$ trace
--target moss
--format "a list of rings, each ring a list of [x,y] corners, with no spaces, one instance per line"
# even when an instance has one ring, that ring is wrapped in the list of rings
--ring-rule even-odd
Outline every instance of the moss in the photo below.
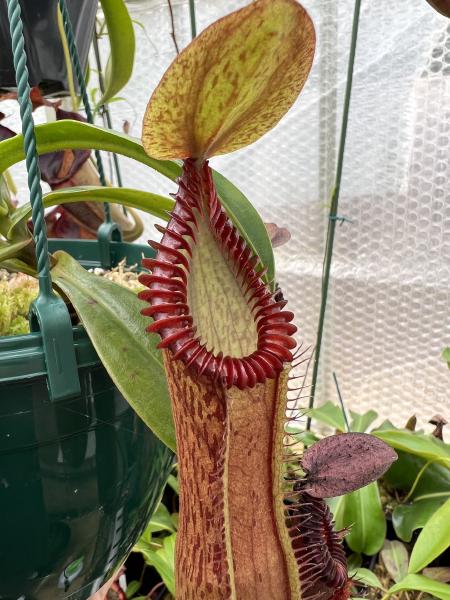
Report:
[[[29,333],[28,315],[30,303],[36,298],[38,291],[38,285],[36,279],[23,274],[12,274],[0,269],[0,336],[7,336],[25,334]],[[110,271],[99,269],[92,270],[96,275],[104,277],[137,293],[144,288],[139,282],[135,266],[126,268],[124,260],[119,265]]]
[[[28,318],[28,314],[30,303],[37,297],[38,288],[36,280],[28,276],[19,274],[17,275],[3,276],[0,282],[0,336],[16,335],[29,333]]]

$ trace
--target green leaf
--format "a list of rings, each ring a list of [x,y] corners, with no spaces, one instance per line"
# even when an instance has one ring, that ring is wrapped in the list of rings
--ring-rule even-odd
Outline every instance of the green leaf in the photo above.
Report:
[[[73,305],[107,371],[121,392],[137,413],[159,438],[171,449],[175,450],[175,434],[171,408],[160,351],[156,348],[159,337],[145,332],[149,320],[140,314],[143,304],[133,292],[104,278],[98,277],[86,271],[70,256],[63,252],[57,252],[54,256],[57,262],[52,271],[53,280],[59,289],[64,292]]]
[[[125,97],[119,96],[114,96],[108,100],[108,104],[111,104],[117,102],[127,102],[127,100]]]
[[[143,143],[150,155],[161,158],[205,158],[234,151],[255,141],[276,125],[293,104],[305,84],[313,61],[315,45],[314,26],[308,14],[299,3],[288,0],[259,0],[216,21],[193,40],[170,65],[150,99],[143,121]]]
[[[105,202],[111,202],[142,210],[162,219],[167,220],[168,216],[166,211],[171,211],[175,203],[172,199],[145,191],[126,188],[115,188],[91,186],[82,186],[84,187],[65,188],[48,193],[43,198],[44,208],[74,202],[90,201],[102,203]],[[28,220],[31,215],[31,205],[28,203],[19,207],[12,216],[10,233],[24,221]]]
[[[416,573],[431,563],[434,559],[445,551],[450,545],[450,498],[432,515],[422,530],[417,539],[411,554],[409,569],[409,573]]]
[[[359,414],[354,412],[350,410],[350,414],[352,418],[350,428],[352,432],[365,432],[368,428],[379,415],[374,410],[370,410],[363,414]]]
[[[392,579],[396,582],[402,581],[408,573],[408,552],[404,544],[397,540],[392,541],[388,540],[385,540],[383,548],[381,551],[381,557],[388,572]]]
[[[302,444],[306,447],[310,446],[320,439],[312,432],[307,430],[302,430],[298,427],[289,424],[286,428],[286,432],[295,437],[296,441]]]
[[[353,581],[358,585],[364,585],[375,588],[384,589],[379,579],[375,573],[366,568],[358,568],[352,576]]]
[[[78,121],[68,119],[59,121],[37,125],[35,129],[36,135],[38,155],[68,149],[96,149],[119,154],[136,160],[159,172],[174,181],[181,173],[181,166],[176,161],[161,161],[151,158],[145,152],[140,141],[136,138],[98,126]],[[0,172],[4,171],[11,166],[24,159],[23,140],[22,133],[11,138],[0,142]]]
[[[450,370],[450,347],[448,347],[444,349],[442,353],[442,357],[445,362],[447,362],[448,367]]]
[[[141,540],[134,546],[134,551],[142,553],[147,564],[154,567],[158,572],[171,594],[175,595],[175,552],[176,532],[162,539],[162,547],[156,550],[149,544]]]
[[[390,595],[403,590],[415,590],[430,594],[433,598],[438,598],[442,600],[450,600],[450,585],[449,585],[433,580],[421,575],[409,574],[401,582],[397,583],[388,590],[388,594]]]
[[[450,466],[450,450],[448,446],[433,436],[418,432],[413,432],[409,430],[376,430],[371,433],[384,441],[394,448],[408,452],[422,457],[428,460],[434,460],[446,466]]]
[[[135,51],[135,40],[133,24],[124,1],[125,0],[100,0],[102,7],[109,36],[111,54],[105,74],[105,91],[98,104],[102,105],[105,104],[123,88],[129,80],[133,70]]]
[[[130,582],[127,586],[126,592],[126,596],[127,600],[131,599],[139,590],[141,586],[141,582],[135,580]]]
[[[160,503],[157,509],[153,515],[146,529],[147,532],[152,533],[163,531],[175,532],[175,528],[173,522],[172,517],[170,513],[164,504]]]
[[[7,260],[11,258],[15,258],[19,252],[31,242],[31,237],[28,239],[24,239],[14,242],[6,242],[0,241],[0,263]]]
[[[0,268],[3,268],[11,272],[15,272],[20,273],[27,274],[34,277],[37,277],[37,273],[36,270],[26,263],[21,260],[15,258],[7,260],[0,262]]]
[[[416,501],[408,504],[401,504],[395,507],[392,514],[392,520],[395,531],[398,537],[405,542],[411,542],[413,531],[423,528],[431,517],[444,502],[446,498],[430,498],[432,499]]]
[[[337,406],[328,401],[320,407],[311,409],[307,411],[307,415],[313,418],[342,432],[346,431],[345,421],[342,413],[341,409]]]
[[[175,476],[171,474],[168,478],[167,483],[178,496],[179,494],[179,484],[178,480]]]
[[[8,184],[9,180],[9,185],[14,186],[14,183],[11,176],[8,172],[2,173],[0,171],[0,240],[4,237],[10,239],[10,241],[16,241],[19,239],[25,239],[31,237],[27,228],[23,227],[16,239],[12,240],[8,237],[7,232],[9,228],[10,220],[13,216],[16,210],[11,197],[11,193]]]
[[[362,563],[362,558],[361,554],[357,553],[352,553],[347,559],[347,565],[349,573],[352,573],[361,567]]]
[[[386,533],[386,523],[382,507],[377,483],[374,482],[356,491],[346,495],[343,509],[342,526],[347,527],[352,526],[350,532],[345,538],[347,543],[351,550],[369,555],[373,555],[377,553],[383,545]]]
[[[388,430],[395,429],[395,425],[388,419],[386,419],[377,427],[377,431],[382,431],[388,429]]]
[[[334,518],[336,529],[339,530],[343,529],[345,527],[344,522],[345,505],[348,495],[344,495],[332,498],[325,499],[326,504],[329,506]]]
[[[217,171],[213,171],[213,178],[221,201],[228,215],[239,230],[241,234],[261,260],[262,264],[268,268],[267,277],[267,281],[273,281],[275,276],[275,270],[273,250],[267,230],[258,212],[247,198],[236,186]]]
[[[177,162],[156,160],[146,154],[140,141],[130,136],[103,128],[74,120],[63,120],[35,126],[38,153],[40,154],[69,149],[98,149],[129,157],[146,165],[174,181],[181,173],[181,166]],[[275,277],[274,256],[267,230],[260,216],[244,195],[230,182],[218,173],[214,171],[214,179],[221,202],[231,219],[255,253],[259,256],[263,265],[267,267],[267,281],[273,281]],[[0,173],[15,164],[24,160],[23,137],[21,134],[0,143]]]
[[[391,488],[404,492],[409,492],[419,472],[428,461],[422,457],[402,451],[397,449],[398,460],[390,467],[383,477],[383,481]],[[448,492],[450,489],[450,468],[441,464],[435,463],[431,463],[423,472],[410,498],[414,499],[425,494],[440,492]]]

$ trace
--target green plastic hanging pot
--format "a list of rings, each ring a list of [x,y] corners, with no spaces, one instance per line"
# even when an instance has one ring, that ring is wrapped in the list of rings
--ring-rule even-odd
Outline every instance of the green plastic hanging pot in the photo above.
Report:
[[[68,91],[67,73],[62,44],[57,22],[57,0],[22,0],[21,5],[30,84],[34,86],[39,85],[45,94],[60,94]],[[98,2],[94,0],[67,0],[67,7],[73,24],[74,34],[83,70],[86,66],[90,46],[92,39]],[[0,4],[0,88],[12,89],[16,88],[15,72],[12,59],[11,42],[7,14],[6,3],[2,0]]]
[[[102,586],[124,560],[139,536],[159,500],[174,457],[137,416],[114,385],[98,357],[84,330],[79,326],[72,330],[82,393],[69,399],[52,401],[49,397],[41,333],[0,338],[0,600],[85,600]],[[87,267],[100,266],[98,242],[93,241],[49,240],[50,250],[65,249]],[[116,263],[126,256],[128,265],[139,261],[143,253],[152,254],[148,247],[111,241],[111,252]]]

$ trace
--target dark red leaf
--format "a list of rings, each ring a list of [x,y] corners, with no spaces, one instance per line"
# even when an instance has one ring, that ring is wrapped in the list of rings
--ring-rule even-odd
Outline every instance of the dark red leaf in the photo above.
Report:
[[[57,100],[51,101],[47,100],[43,95],[39,87],[35,86],[36,87],[31,88],[30,95],[30,99],[32,103],[33,110],[42,106],[45,106],[55,108],[61,104],[61,100]]]
[[[17,134],[16,133],[7,127],[2,125],[0,125],[0,141],[2,141],[13,137]]]
[[[68,150],[44,154],[40,156],[41,178],[53,188],[59,187],[74,176],[88,159],[90,155],[90,150]],[[66,111],[56,106],[55,112],[57,120],[71,119],[86,122],[86,119],[81,115],[75,112]]]
[[[310,495],[320,498],[339,496],[356,490],[367,485],[381,476],[397,458],[395,451],[383,441],[371,435],[362,433],[348,433],[331,436],[323,439],[310,446],[305,452],[302,459],[302,465],[306,473],[306,481],[302,486]]]
[[[0,93],[0,101],[2,101],[10,99],[17,99],[17,93],[15,92],[7,92],[3,93]]]
[[[447,17],[450,17],[450,0],[427,0],[432,7],[443,15]]]

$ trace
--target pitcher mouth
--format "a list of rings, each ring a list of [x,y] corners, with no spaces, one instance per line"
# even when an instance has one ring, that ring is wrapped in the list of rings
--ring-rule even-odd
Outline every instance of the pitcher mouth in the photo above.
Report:
[[[155,320],[147,329],[162,336],[159,347],[170,349],[174,359],[179,359],[199,376],[203,375],[221,383],[228,388],[234,385],[241,389],[254,386],[276,376],[283,368],[283,364],[292,361],[291,350],[297,346],[293,336],[297,329],[291,322],[294,316],[292,312],[283,310],[287,301],[277,299],[279,292],[273,292],[264,280],[265,270],[259,266],[260,262],[226,214],[217,195],[208,162],[198,166],[193,159],[185,160],[175,204],[168,227],[157,227],[164,234],[161,243],[149,242],[157,252],[156,259],[145,259],[142,264],[152,272],[140,276],[140,282],[150,288],[140,293],[139,297],[151,304],[141,312]]]

